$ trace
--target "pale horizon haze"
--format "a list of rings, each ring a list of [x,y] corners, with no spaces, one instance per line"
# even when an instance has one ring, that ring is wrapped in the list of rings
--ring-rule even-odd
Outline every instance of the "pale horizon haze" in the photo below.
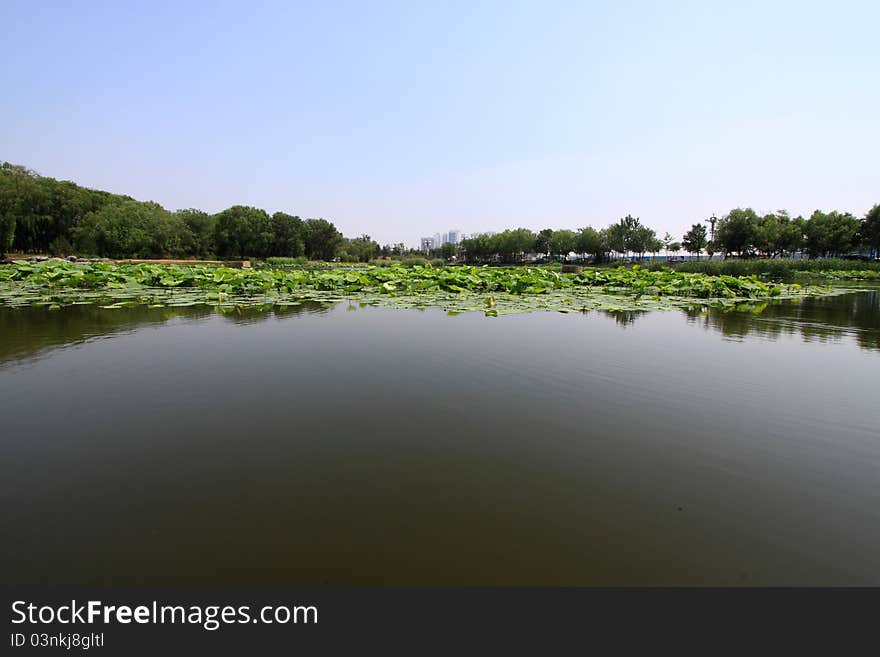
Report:
[[[458,228],[467,233],[515,228],[600,228],[630,213],[657,231],[680,237],[690,225],[742,205],[766,212],[784,208],[806,216],[815,209],[850,211],[860,217],[880,200],[880,59],[878,2],[313,2],[149,2],[6,2],[0,4],[0,28],[6,53],[0,75],[0,160],[26,165],[45,175],[156,202],[170,209],[197,207],[213,213],[236,203],[332,220],[347,237],[367,233],[381,243],[418,244],[419,237]]]

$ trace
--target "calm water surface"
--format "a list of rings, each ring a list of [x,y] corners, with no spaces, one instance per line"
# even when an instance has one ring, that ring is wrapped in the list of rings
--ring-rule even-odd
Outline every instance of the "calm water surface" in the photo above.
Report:
[[[880,291],[768,307],[763,313],[536,314],[489,318],[474,313],[449,318],[440,311],[297,307],[280,314],[213,315],[208,309],[0,309],[2,563],[8,583],[373,585],[656,584],[880,584]]]

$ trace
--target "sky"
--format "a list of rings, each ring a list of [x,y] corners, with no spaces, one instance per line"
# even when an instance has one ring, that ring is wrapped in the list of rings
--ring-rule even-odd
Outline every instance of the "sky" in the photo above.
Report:
[[[4,65],[0,68],[0,160],[25,165],[45,175],[160,203],[170,209],[196,207],[213,213],[236,203],[332,220],[347,237],[366,233],[381,243],[418,244],[419,237],[457,228],[467,233],[516,227],[555,228],[603,227],[630,213],[658,231],[679,237],[691,224],[738,206],[807,215],[815,209],[850,211],[861,216],[880,199],[880,52],[877,34],[880,6],[876,0],[821,2],[674,2],[479,2],[378,2],[59,2],[3,0],[0,5]]]

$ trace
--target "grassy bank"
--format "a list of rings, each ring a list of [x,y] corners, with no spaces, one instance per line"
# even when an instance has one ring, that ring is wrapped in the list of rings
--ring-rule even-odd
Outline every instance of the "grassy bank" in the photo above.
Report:
[[[810,276],[845,280],[850,279],[860,279],[867,280],[880,279],[880,263],[837,259],[726,259],[716,260],[695,260],[672,264],[671,267],[677,272],[697,273],[711,275],[746,276],[755,275],[776,280],[789,280],[801,276]],[[661,270],[670,266],[663,262],[652,262],[645,265],[648,270]]]

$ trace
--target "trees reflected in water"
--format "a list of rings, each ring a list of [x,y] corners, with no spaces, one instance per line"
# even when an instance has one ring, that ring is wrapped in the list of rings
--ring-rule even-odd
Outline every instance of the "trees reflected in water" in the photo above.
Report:
[[[108,309],[89,304],[77,305],[51,310],[46,307],[34,306],[23,308],[0,308],[0,366],[11,361],[23,361],[41,357],[52,349],[85,343],[95,339],[125,334],[146,326],[163,324],[175,319],[198,321],[217,314],[227,321],[238,324],[250,324],[275,318],[279,319],[307,313],[327,312],[328,306],[308,300],[299,305],[225,309],[221,312],[210,306],[200,305],[181,307],[150,308],[145,305]]]
[[[729,339],[744,340],[750,337],[774,341],[782,336],[800,336],[805,342],[832,342],[850,338],[863,349],[880,350],[880,290],[866,290],[858,292],[826,297],[809,297],[804,299],[769,302],[747,302],[725,309],[713,308],[709,309],[699,308],[683,311],[689,323],[714,331]],[[607,310],[599,312],[623,328],[631,327],[641,317],[648,315],[650,311],[630,310]]]
[[[218,314],[225,322],[243,325],[293,317],[304,314],[327,313],[332,307],[316,302],[303,302],[299,305],[218,309],[207,306],[149,308],[145,306],[105,309],[92,305],[78,305],[52,310],[45,307],[0,308],[0,365],[38,358],[56,348],[80,344],[99,338],[129,333],[141,327],[166,323],[172,320],[199,321]],[[880,350],[880,289],[828,297],[805,298],[798,303],[790,302],[744,304],[728,310],[717,309],[685,311],[687,322],[718,333],[728,339],[743,340],[750,338],[775,340],[782,336],[799,336],[807,342],[831,342],[850,338],[863,349]],[[599,311],[622,328],[630,327],[650,312],[641,310]],[[349,303],[348,310],[358,307]],[[344,311],[346,307],[343,303],[339,308]]]
[[[601,313],[606,316],[614,319],[615,323],[624,328],[633,325],[638,318],[648,313],[648,311],[642,310],[618,310],[614,311],[608,310],[601,311]]]
[[[757,304],[750,308],[728,311],[712,309],[707,312],[687,311],[688,321],[718,332],[727,338],[741,340],[752,337],[776,341],[781,336],[800,336],[805,342],[833,342],[849,337],[863,349],[880,350],[880,290],[868,290],[861,292],[828,297],[810,297],[802,299],[799,303],[788,301],[775,304]]]

